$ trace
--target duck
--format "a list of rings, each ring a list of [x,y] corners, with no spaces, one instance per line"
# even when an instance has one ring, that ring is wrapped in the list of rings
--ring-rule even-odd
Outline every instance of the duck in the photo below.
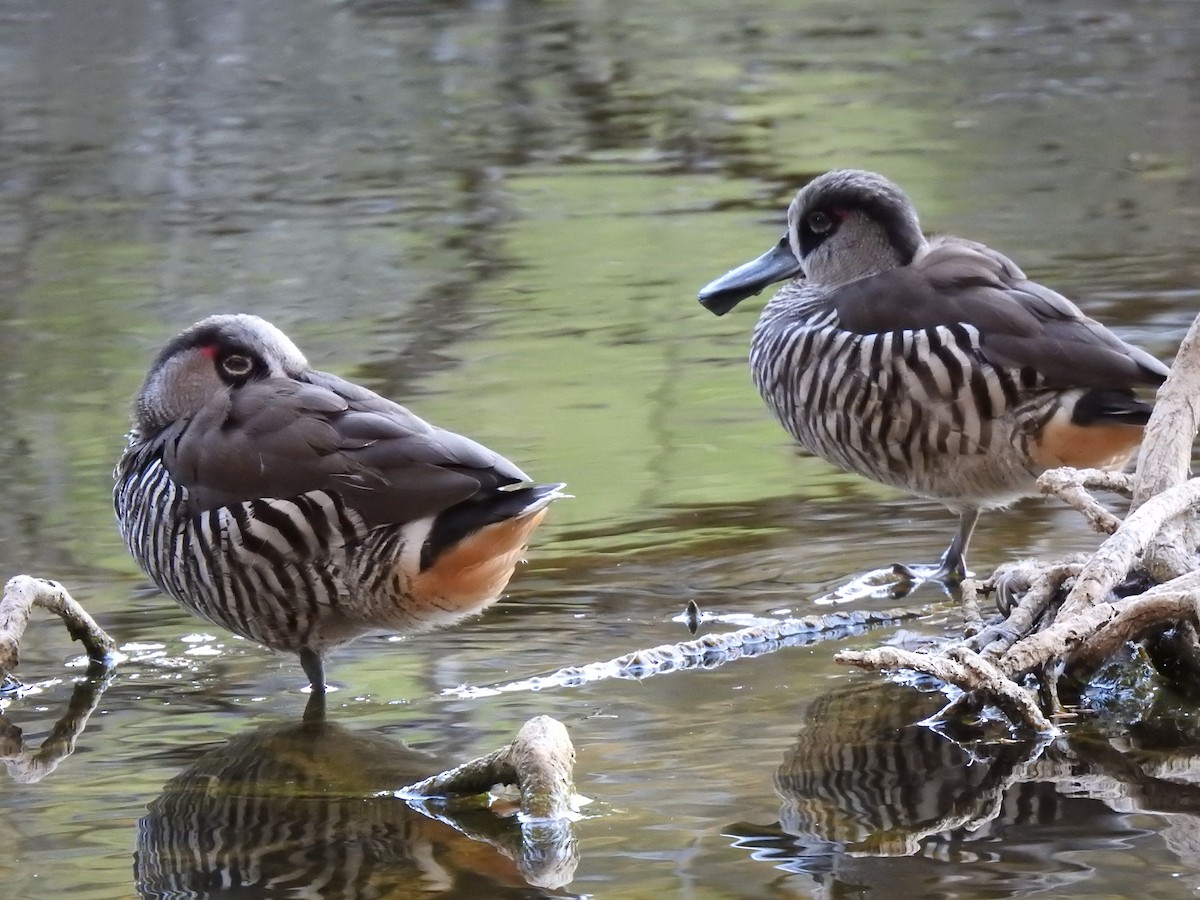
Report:
[[[719,317],[772,284],[783,283],[763,307],[751,339],[749,368],[768,409],[802,448],[838,468],[944,505],[959,517],[957,531],[936,564],[896,564],[903,575],[955,583],[967,575],[966,551],[981,513],[1038,493],[1035,480],[1046,470],[1060,466],[1121,469],[1139,446],[1153,405],[1142,395],[1164,383],[1169,367],[1147,352],[1125,341],[1058,292],[1030,279],[1009,257],[981,243],[959,237],[923,234],[914,204],[900,187],[876,172],[842,168],[821,174],[800,189],[788,207],[786,233],[766,253],[717,277],[698,291],[699,303]]]
[[[536,483],[509,459],[469,438],[427,422],[405,407],[351,381],[312,368],[292,340],[270,322],[250,314],[218,314],[201,320],[168,341],[151,365],[134,403],[131,429],[114,473],[113,501],[120,533],[133,558],[158,589],[201,618],[273,650],[296,653],[314,694],[326,691],[325,660],[331,651],[369,632],[418,633],[454,623],[491,605],[505,589],[550,504],[565,496],[562,483]]]

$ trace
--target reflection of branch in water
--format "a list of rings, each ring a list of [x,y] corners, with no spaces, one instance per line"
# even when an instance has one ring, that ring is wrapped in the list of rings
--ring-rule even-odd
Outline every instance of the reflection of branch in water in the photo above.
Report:
[[[888,624],[922,614],[920,609],[895,609],[882,611],[850,611],[767,622],[729,632],[708,634],[698,639],[639,650],[605,661],[565,667],[548,674],[515,681],[483,686],[465,686],[443,690],[443,695],[466,699],[517,691],[537,691],[552,687],[575,687],[612,678],[641,679],[672,672],[696,669],[714,669],[736,660],[765,655],[786,647],[808,644],[817,639],[839,638],[858,633],[873,625]]]
[[[1085,775],[1068,771],[1054,774],[1054,780],[1066,791],[1103,800],[1111,804],[1121,803],[1142,810],[1200,815],[1200,786],[1187,782],[1200,776],[1200,758],[1193,751],[1182,758],[1169,761],[1160,759],[1140,760],[1139,754],[1121,752],[1109,742],[1091,737],[1071,738],[1066,745],[1073,758],[1082,764]],[[1169,777],[1158,777],[1154,769],[1165,769]]]
[[[111,670],[101,665],[93,663],[85,680],[78,682],[73,691],[65,713],[35,751],[25,749],[22,731],[5,716],[0,714],[0,758],[13,780],[22,783],[35,783],[52,773],[65,758],[73,753],[77,739],[84,729],[100,698],[111,681]]]
[[[1115,814],[1133,810],[1172,814],[1179,835],[1196,832],[1200,817],[1200,756],[1193,738],[1174,751],[1159,746],[1123,752],[1104,738],[1076,727],[1055,741],[958,743],[915,723],[942,703],[939,695],[919,694],[899,685],[874,683],[849,687],[818,698],[808,709],[806,725],[776,773],[775,785],[782,802],[778,826],[733,825],[728,831],[743,845],[778,865],[782,856],[793,858],[784,867],[859,887],[877,885],[883,895],[905,895],[905,878],[924,895],[937,895],[939,877],[948,889],[963,873],[954,864],[976,858],[969,848],[972,843],[998,863],[1011,852],[1014,868],[1002,871],[1006,895],[1074,880],[1076,873],[1063,859],[1064,842],[1077,832],[1142,833]],[[1196,865],[1200,852],[1184,840],[1171,846],[1188,865]],[[1038,864],[1028,859],[1036,847]]]
[[[324,898],[407,895],[426,890],[455,890],[466,896],[527,897],[530,883],[556,888],[573,878],[575,857],[557,858],[548,852],[542,857],[525,845],[519,823],[489,813],[442,810],[440,822],[393,795],[396,790],[440,767],[437,762],[387,737],[351,731],[326,721],[312,719],[300,723],[266,726],[238,736],[202,756],[167,784],[140,822],[135,867],[137,885],[143,896],[209,896],[272,891],[272,896],[320,896]],[[573,852],[574,840],[554,845]],[[466,836],[487,836],[487,844]],[[514,860],[510,847],[522,851]]]

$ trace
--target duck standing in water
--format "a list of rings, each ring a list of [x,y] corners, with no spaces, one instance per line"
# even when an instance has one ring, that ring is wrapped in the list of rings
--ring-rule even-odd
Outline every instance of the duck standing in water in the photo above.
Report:
[[[121,533],[134,558],[159,588],[195,614],[269,648],[297,653],[315,692],[325,691],[324,658],[328,651],[369,631],[417,632],[452,623],[491,604],[504,589],[550,502],[564,496],[561,484],[535,484],[512,462],[470,439],[426,423],[405,408],[361,386],[312,368],[293,342],[269,322],[251,315],[216,315],[199,322],[169,342],[153,364],[135,403],[133,429],[115,472],[114,502]]]
[[[719,316],[774,282],[786,281],[765,306],[752,337],[750,364],[759,391],[778,420],[806,450],[840,468],[940,502],[959,515],[958,531],[936,565],[897,567],[910,576],[956,582],[965,576],[967,546],[981,510],[1002,507],[1037,492],[1035,480],[1045,470],[1059,466],[1115,468],[1125,465],[1140,442],[1151,408],[1134,390],[1161,385],[1169,369],[1150,354],[1123,341],[1060,294],[1029,279],[1009,258],[981,244],[953,237],[924,237],[910,199],[888,179],[867,171],[841,170],[822,174],[800,190],[788,209],[786,234],[772,250],[712,281],[699,292],[700,303]]]

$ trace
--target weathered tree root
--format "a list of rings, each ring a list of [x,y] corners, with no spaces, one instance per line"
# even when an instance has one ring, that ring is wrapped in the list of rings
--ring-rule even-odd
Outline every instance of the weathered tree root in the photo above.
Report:
[[[523,876],[534,886],[557,889],[571,882],[578,863],[578,849],[572,825],[578,802],[572,781],[576,753],[564,725],[549,716],[538,716],[526,722],[510,745],[394,792],[415,808],[477,839],[493,844],[515,860]],[[428,808],[426,803],[436,800],[453,802],[455,811],[461,811],[461,801],[487,794],[496,785],[516,785],[520,794],[520,832],[510,840],[500,840],[470,831],[456,820]]]
[[[1200,502],[1200,479],[1191,479],[1183,483],[1168,488],[1131,512],[1117,532],[1098,549],[1068,595],[1061,612],[1065,616],[1073,615],[1102,600],[1131,572],[1152,540],[1171,522],[1182,515],[1195,509]],[[1196,564],[1193,556],[1189,570]],[[1174,573],[1173,577],[1184,574],[1183,571]]]
[[[568,817],[572,812],[575,751],[564,726],[552,717],[538,716],[526,722],[510,745],[402,789],[399,793],[407,797],[458,797],[484,794],[497,784],[517,786],[520,792],[522,814],[531,819],[558,819]]]
[[[1130,642],[1169,633],[1173,639],[1158,642],[1153,657],[1174,652],[1181,658],[1177,667],[1156,658],[1158,668],[1195,677],[1200,654],[1195,638],[1200,627],[1200,516],[1200,478],[1188,478],[1191,450],[1200,414],[1200,316],[1182,344],[1169,378],[1159,393],[1134,477],[1091,470],[1057,469],[1040,477],[1039,488],[1081,512],[1095,530],[1110,535],[1090,558],[1047,563],[1025,562],[1001,566],[982,584],[964,583],[965,640],[935,650],[914,654],[887,648],[837,654],[838,663],[883,671],[909,669],[926,673],[962,688],[968,694],[942,712],[994,704],[1018,727],[1044,735],[1054,729],[1048,716],[1058,713],[1059,680],[1081,685]],[[1105,508],[1089,491],[1096,488],[1133,496],[1132,508],[1123,521]],[[1001,617],[984,621],[977,594],[996,593]]]
[[[1065,658],[1068,673],[1077,680],[1085,680],[1098,669],[1127,642],[1140,639],[1164,625],[1190,624],[1194,626],[1200,625],[1200,572],[1193,572],[1152,588],[1113,607],[1115,614]]]
[[[27,626],[34,607],[43,608],[61,617],[72,638],[82,642],[90,659],[99,662],[107,662],[115,649],[115,643],[96,623],[77,601],[57,582],[20,575],[14,577],[7,582],[0,605],[0,678],[5,677],[19,664],[21,639]]]
[[[844,651],[836,656],[837,661],[845,665],[884,671],[906,669],[927,674],[947,683],[956,685],[966,691],[980,691],[986,693],[1012,720],[1026,722],[1037,734],[1053,734],[1055,729],[1038,708],[1029,692],[1006,677],[1004,673],[980,655],[961,645],[939,653],[920,653],[887,647],[864,651]]]
[[[1068,505],[1082,513],[1097,532],[1111,535],[1122,525],[1121,520],[1100,504],[1087,489],[1098,488],[1131,496],[1133,488],[1132,477],[1125,473],[1091,469],[1053,469],[1043,474],[1038,480],[1038,485],[1042,493],[1056,495]]]

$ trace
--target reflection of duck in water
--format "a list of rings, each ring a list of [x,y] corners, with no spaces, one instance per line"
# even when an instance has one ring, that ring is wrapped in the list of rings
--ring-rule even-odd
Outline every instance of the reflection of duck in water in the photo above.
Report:
[[[812,703],[806,715],[806,726],[777,771],[774,784],[782,802],[779,823],[766,826],[738,822],[727,831],[757,858],[813,879],[833,897],[852,884],[857,896],[932,896],[956,894],[956,883],[967,882],[981,895],[993,888],[1001,897],[1068,885],[1091,876],[1091,870],[1072,861],[1071,851],[1094,849],[1098,843],[1149,835],[1098,799],[1081,795],[1077,779],[1086,769],[1077,758],[1039,744],[999,741],[966,748],[918,723],[944,706],[944,695],[917,693],[907,686],[874,682],[832,692]]]
[[[477,897],[528,896],[530,883],[553,887],[569,882],[576,862],[573,842],[529,854],[516,822],[477,812],[470,823],[488,836],[476,841],[451,826],[421,813],[390,793],[438,770],[439,764],[393,740],[320,721],[269,726],[236,737],[204,755],[166,785],[140,822],[135,863],[136,884],[143,897],[164,898],[254,897],[393,898],[441,893]]]
[[[120,530],[135,559],[159,588],[195,614],[275,650],[296,652],[316,693],[325,689],[324,658],[329,651],[373,630],[413,633],[447,625],[484,609],[502,593],[548,505],[562,496],[559,484],[534,485],[516,465],[473,440],[429,424],[405,408],[358,385],[313,369],[288,337],[255,315],[218,315],[201,321],[171,341],[155,361],[137,398],[130,441],[117,467],[114,497]]]

